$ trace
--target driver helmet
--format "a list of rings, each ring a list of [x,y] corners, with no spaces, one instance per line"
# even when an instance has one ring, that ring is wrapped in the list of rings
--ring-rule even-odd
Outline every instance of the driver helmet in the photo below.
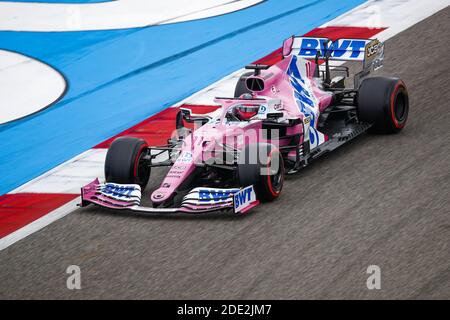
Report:
[[[242,94],[239,98],[241,99],[245,99],[250,100],[248,99],[253,99],[253,97],[251,93],[246,93]]]
[[[242,121],[247,121],[258,114],[259,110],[259,105],[249,104],[242,104],[235,107],[235,114],[238,119]]]

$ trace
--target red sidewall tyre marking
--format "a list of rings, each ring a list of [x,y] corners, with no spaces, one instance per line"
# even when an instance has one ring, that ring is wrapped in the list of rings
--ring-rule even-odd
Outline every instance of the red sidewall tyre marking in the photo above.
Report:
[[[137,174],[139,161],[141,153],[143,149],[149,147],[147,146],[149,145],[145,144],[141,146],[136,157],[134,164],[134,177],[137,178]]]
[[[269,154],[269,159],[267,169],[267,178],[269,190],[271,194],[275,197],[278,197],[281,191],[276,192],[273,188],[271,180],[271,174],[270,176],[271,170],[270,172],[271,166],[271,162],[272,164],[271,158],[272,160],[272,154],[275,152],[279,152],[276,148],[275,150],[271,150]],[[281,178],[283,182],[284,177],[283,173],[284,169],[282,161],[282,158],[281,161],[279,164],[282,176],[281,174]]]
[[[399,123],[395,115],[395,104],[396,100],[399,90],[399,88],[406,88],[405,83],[404,85],[403,81],[399,81],[396,85],[391,95],[390,104],[390,111],[392,120],[394,124],[397,129],[401,129],[405,126],[406,122],[407,121],[403,121],[402,123]]]

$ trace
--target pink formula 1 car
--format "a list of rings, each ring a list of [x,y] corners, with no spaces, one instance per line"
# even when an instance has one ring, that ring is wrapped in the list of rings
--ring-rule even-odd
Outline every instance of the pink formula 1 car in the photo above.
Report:
[[[318,157],[336,148],[368,130],[372,132],[391,133],[400,131],[405,125],[408,114],[408,94],[404,83],[400,79],[383,77],[367,77],[371,71],[382,66],[384,46],[377,40],[351,39],[340,39],[333,42],[324,38],[292,37],[283,42],[283,59],[273,66],[251,65],[245,68],[253,71],[241,75],[232,98],[215,98],[221,107],[211,113],[203,115],[194,114],[188,109],[180,109],[176,119],[177,130],[165,146],[149,147],[144,140],[130,137],[117,138],[111,145],[106,156],[105,169],[106,182],[102,183],[97,179],[81,189],[82,207],[91,203],[114,209],[123,209],[151,213],[201,213],[220,210],[232,210],[236,213],[244,213],[262,201],[272,201],[280,196],[285,175],[297,172]],[[151,193],[152,207],[141,207],[142,192],[150,179],[151,167],[166,166],[170,168],[159,188]],[[349,76],[349,69],[338,61],[358,61],[363,63],[362,71],[353,76],[354,88],[345,88],[345,81]],[[194,122],[194,129],[186,129],[185,122]]]

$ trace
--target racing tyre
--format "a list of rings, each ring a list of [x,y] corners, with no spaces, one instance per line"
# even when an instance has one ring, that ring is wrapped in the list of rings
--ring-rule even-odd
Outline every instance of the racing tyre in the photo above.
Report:
[[[273,145],[264,143],[247,145],[241,154],[241,157],[238,162],[238,173],[241,186],[253,185],[258,199],[264,202],[271,201],[279,197],[283,186],[285,169],[282,156],[279,150]]]
[[[251,92],[246,86],[246,78],[254,74],[251,72],[247,72],[249,73],[244,73],[239,79],[236,85],[234,95],[235,98],[238,98],[242,96],[242,94],[248,93],[251,94]]]
[[[113,141],[107,152],[105,163],[105,172],[106,182],[110,182],[122,184],[138,184],[143,191],[149,180],[151,168],[149,166],[149,160],[145,159],[144,156],[148,155],[149,150],[146,142],[141,139],[130,137],[120,137]]]
[[[409,101],[407,89],[403,81],[397,78],[379,77],[371,77],[363,80],[358,91],[357,101],[358,109],[358,116],[361,121],[374,124],[368,131],[379,133],[395,133],[400,131],[405,125],[407,120],[409,109]]]

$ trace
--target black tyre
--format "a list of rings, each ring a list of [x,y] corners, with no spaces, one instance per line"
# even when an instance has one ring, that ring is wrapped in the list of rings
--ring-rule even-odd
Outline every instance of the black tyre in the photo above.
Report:
[[[282,155],[276,147],[270,144],[260,143],[261,144],[248,144],[241,154],[238,165],[239,183],[243,186],[253,185],[258,199],[265,202],[278,198],[281,193],[284,181],[284,176],[285,170]]]
[[[241,95],[247,93],[251,94],[251,92],[246,86],[246,78],[254,74],[251,72],[247,72],[249,73],[244,73],[239,79],[237,83],[235,88],[234,97],[237,98],[241,97]]]
[[[149,151],[147,143],[141,139],[130,137],[120,137],[113,141],[108,150],[105,162],[105,173],[106,181],[121,184],[136,184],[140,185],[143,191],[149,180],[151,168],[148,166],[149,162],[144,157]]]
[[[361,121],[374,124],[369,131],[379,133],[395,133],[400,131],[405,125],[408,117],[409,107],[409,101],[407,89],[403,81],[397,78],[379,77],[371,77],[363,80],[359,89],[357,98],[358,112],[358,116]]]

